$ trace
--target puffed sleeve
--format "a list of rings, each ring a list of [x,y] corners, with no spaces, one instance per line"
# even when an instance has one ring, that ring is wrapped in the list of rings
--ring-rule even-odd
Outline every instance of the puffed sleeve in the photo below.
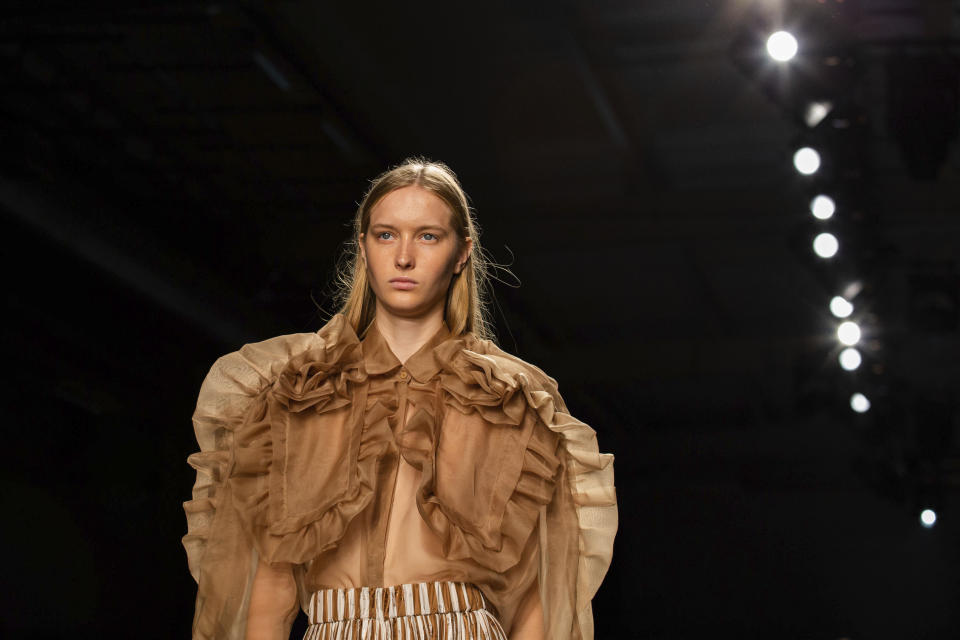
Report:
[[[189,569],[198,586],[193,624],[193,639],[243,639],[251,588],[258,561],[258,554],[238,510],[233,507],[233,484],[227,481],[236,467],[250,464],[250,460],[237,460],[235,442],[242,425],[256,424],[263,407],[266,392],[278,375],[279,370],[295,355],[315,345],[318,336],[312,332],[274,337],[265,341],[245,345],[239,350],[217,359],[202,383],[192,420],[200,451],[189,456],[188,463],[197,471],[191,499],[183,504],[187,521],[187,533],[182,539],[188,558]],[[256,442],[248,442],[244,457],[255,455]]]
[[[540,559],[539,580],[547,639],[552,640],[594,640],[592,601],[611,563],[614,538],[619,524],[613,470],[613,454],[600,453],[595,430],[570,414],[554,380],[534,365],[515,359],[513,363],[519,371],[505,364],[500,372],[491,374],[514,379],[523,392],[528,405],[551,432],[560,436],[560,470],[552,500],[540,509],[538,532]]]
[[[483,564],[501,570],[515,563],[517,553],[530,553],[524,542],[533,529],[538,539],[533,551],[539,553],[538,579],[547,637],[551,640],[593,640],[592,600],[609,568],[618,521],[612,454],[600,453],[595,430],[570,414],[554,380],[537,367],[499,349],[491,341],[474,340],[450,359],[452,374],[443,378],[443,386],[454,405],[468,404],[481,413],[491,428],[508,425],[503,443],[497,447],[501,461],[495,487],[505,486],[510,491],[505,508],[493,513],[504,516],[490,522],[492,544],[485,543],[482,535],[471,554]],[[518,457],[516,465],[509,465],[511,455]],[[498,503],[484,499],[484,506]],[[473,542],[469,536],[463,536],[468,544]]]
[[[618,516],[613,471],[613,454],[599,452],[595,430],[570,415],[554,384],[530,392],[531,403],[552,432],[562,435],[561,454],[562,463],[554,498],[541,512],[539,523],[540,572],[539,576],[547,635],[550,639],[592,640],[594,636],[592,608],[592,601],[611,563],[614,539],[618,524]]]

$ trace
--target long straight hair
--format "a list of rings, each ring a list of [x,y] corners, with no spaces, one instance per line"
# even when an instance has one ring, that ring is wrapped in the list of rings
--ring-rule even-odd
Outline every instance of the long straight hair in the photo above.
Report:
[[[458,241],[458,249],[462,249],[467,237],[473,240],[471,251],[461,272],[454,275],[445,299],[444,320],[452,334],[458,336],[470,331],[479,338],[495,340],[489,316],[487,296],[489,284],[488,275],[490,266],[480,247],[478,226],[466,195],[455,174],[446,164],[419,157],[412,157],[380,174],[372,181],[355,214],[352,238],[346,243],[345,258],[341,259],[337,274],[339,312],[350,322],[358,336],[363,335],[375,317],[376,302],[359,250],[360,235],[367,233],[372,209],[387,194],[399,188],[415,185],[429,191],[445,202],[451,213],[451,223]]]

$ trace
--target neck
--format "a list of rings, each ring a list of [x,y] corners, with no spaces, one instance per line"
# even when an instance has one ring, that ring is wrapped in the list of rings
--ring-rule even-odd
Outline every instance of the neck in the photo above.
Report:
[[[386,311],[382,308],[378,300],[376,316],[374,320],[379,331],[398,360],[403,363],[432,337],[440,328],[443,323],[443,306],[438,307],[424,316],[408,317],[397,316]]]

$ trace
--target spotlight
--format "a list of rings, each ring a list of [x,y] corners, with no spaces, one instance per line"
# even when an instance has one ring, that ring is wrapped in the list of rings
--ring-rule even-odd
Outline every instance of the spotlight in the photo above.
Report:
[[[824,220],[831,218],[834,214],[836,209],[834,200],[830,197],[821,193],[813,199],[810,204],[810,211],[817,219]]]
[[[927,508],[922,511],[920,515],[920,520],[922,525],[926,528],[932,528],[935,524],[937,520],[937,516],[935,511],[931,509]]]
[[[848,346],[854,346],[860,339],[861,335],[861,331],[858,325],[852,321],[845,321],[838,327],[837,332],[838,339],[844,344]]]
[[[822,258],[831,258],[838,252],[839,246],[837,238],[832,233],[824,232],[816,236],[813,242],[813,248],[815,253]]]
[[[864,413],[870,409],[871,404],[868,398],[861,393],[854,393],[850,399],[851,408],[858,413]]]
[[[841,294],[845,299],[850,300],[854,299],[864,288],[864,283],[859,280],[853,280],[843,290]]]
[[[804,120],[809,128],[814,128],[829,114],[833,107],[833,103],[825,100],[823,101],[815,101],[808,104],[804,112]]]
[[[853,311],[853,305],[844,298],[840,296],[834,296],[830,302],[830,309],[834,316],[838,318],[847,318]]]
[[[847,347],[839,355],[839,362],[843,370],[852,371],[858,368],[862,361],[861,353],[856,349],[852,347]]]
[[[795,167],[798,172],[804,175],[811,175],[817,172],[821,163],[820,155],[816,150],[810,147],[803,147],[796,151],[793,157],[793,162]]]
[[[775,60],[779,62],[785,62],[793,58],[796,54],[798,50],[798,43],[795,37],[787,31],[777,31],[769,36],[766,43],[766,47],[769,55]]]

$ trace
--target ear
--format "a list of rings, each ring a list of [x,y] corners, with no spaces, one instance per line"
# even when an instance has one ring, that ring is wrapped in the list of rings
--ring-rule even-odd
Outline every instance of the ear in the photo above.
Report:
[[[455,267],[455,273],[459,274],[463,271],[466,262],[471,254],[473,245],[473,241],[471,237],[466,237],[464,240],[464,245],[458,257],[457,265]]]

